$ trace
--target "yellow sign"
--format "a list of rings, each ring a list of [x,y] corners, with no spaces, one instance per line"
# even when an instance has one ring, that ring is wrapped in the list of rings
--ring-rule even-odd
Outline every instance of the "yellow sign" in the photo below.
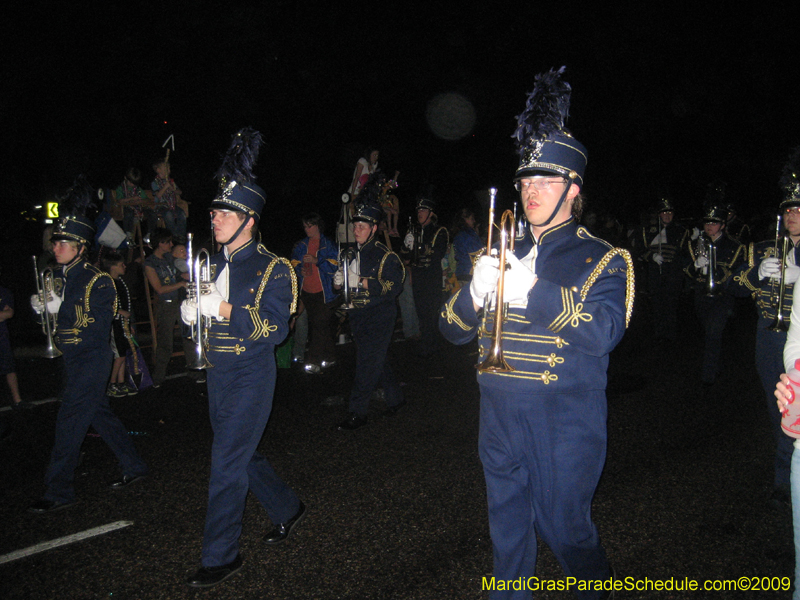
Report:
[[[46,205],[46,214],[47,218],[51,219],[55,219],[59,217],[58,204],[57,202],[48,202]]]

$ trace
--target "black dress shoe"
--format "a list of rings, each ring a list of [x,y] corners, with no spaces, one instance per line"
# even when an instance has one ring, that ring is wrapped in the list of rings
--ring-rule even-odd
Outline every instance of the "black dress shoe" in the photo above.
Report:
[[[352,413],[346,420],[342,422],[337,425],[337,430],[344,431],[352,431],[360,428],[366,425],[368,421],[366,417],[361,417],[354,413]]]
[[[394,416],[402,409],[407,405],[407,401],[404,399],[397,404],[388,407],[384,412],[384,416]]]
[[[207,588],[215,586],[233,575],[241,569],[243,561],[239,554],[234,560],[226,565],[211,567],[201,567],[195,574],[188,578],[186,583],[191,587],[200,588]]]
[[[135,475],[133,476],[125,475],[121,478],[113,482],[108,487],[113,490],[120,490],[128,488],[129,486],[146,478],[146,475]]]
[[[290,520],[285,523],[278,524],[274,529],[268,532],[264,538],[265,544],[274,545],[284,542],[288,538],[292,531],[303,519],[306,512],[306,508],[303,502],[301,501],[297,512]]]
[[[30,504],[28,508],[28,512],[36,514],[42,514],[55,512],[72,506],[77,504],[77,499],[69,502],[61,502],[45,499],[43,498]]]

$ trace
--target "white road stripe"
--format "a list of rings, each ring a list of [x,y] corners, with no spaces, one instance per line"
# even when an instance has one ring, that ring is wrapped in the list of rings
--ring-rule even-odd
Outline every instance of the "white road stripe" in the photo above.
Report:
[[[81,532],[38,544],[33,546],[4,555],[0,556],[0,564],[7,563],[58,547],[66,545],[89,538],[133,525],[134,521],[119,521],[109,524],[97,527]]]

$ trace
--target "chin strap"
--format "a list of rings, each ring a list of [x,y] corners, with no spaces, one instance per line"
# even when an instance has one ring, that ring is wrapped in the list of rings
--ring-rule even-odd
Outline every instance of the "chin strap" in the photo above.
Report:
[[[222,245],[226,246],[238,238],[241,233],[249,221],[250,216],[246,214],[244,219],[242,223],[236,231],[231,237],[231,238],[224,242],[222,242]]]
[[[573,178],[567,177],[567,184],[563,193],[550,217],[544,222],[540,224],[532,224],[533,226],[538,227],[544,227],[550,224],[557,214],[562,206],[565,200],[573,182]]]

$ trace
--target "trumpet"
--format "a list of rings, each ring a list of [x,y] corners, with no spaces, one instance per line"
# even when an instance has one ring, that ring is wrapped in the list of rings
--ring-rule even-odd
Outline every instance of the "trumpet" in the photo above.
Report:
[[[47,339],[47,344],[43,352],[44,358],[55,358],[62,356],[62,352],[55,346],[55,332],[57,325],[57,315],[50,313],[47,309],[47,298],[54,293],[54,283],[53,268],[47,267],[39,273],[38,266],[37,257],[33,256],[34,269],[37,288],[37,294],[43,305],[43,311],[40,316],[41,320],[42,331],[45,335]]]
[[[787,332],[789,327],[783,316],[783,308],[786,285],[785,276],[788,248],[788,236],[784,235],[783,237],[781,257],[780,282],[778,288],[778,298],[776,306],[776,317],[767,328],[771,331],[780,332]],[[778,257],[778,239],[780,235],[781,216],[778,214],[774,250],[775,256]]]
[[[708,273],[706,295],[709,296],[717,296],[721,291],[715,280],[716,266],[717,268],[716,246],[709,236],[706,245],[706,249],[708,261]]]
[[[514,249],[515,230],[514,213],[510,210],[506,210],[501,217],[500,228],[499,270],[497,289],[494,296],[494,325],[491,332],[487,331],[485,322],[488,305],[484,307],[484,322],[482,326],[482,333],[491,334],[490,350],[485,359],[475,367],[481,372],[511,372],[516,370],[503,358],[502,347],[502,335],[503,323],[506,316],[506,307],[503,301],[504,297],[505,270],[506,266],[506,252]],[[491,244],[496,188],[490,188],[491,197],[489,221],[488,226],[487,255],[491,256]]]
[[[354,307],[352,303],[352,294],[350,288],[350,278],[348,261],[354,260],[354,249],[351,247],[343,250],[342,253],[340,263],[343,267],[343,298],[342,309],[345,310],[353,309]]]
[[[187,288],[187,295],[189,299],[196,301],[196,319],[191,325],[191,338],[194,345],[191,353],[187,352],[186,357],[187,368],[194,370],[208,369],[213,367],[205,354],[208,347],[208,331],[211,324],[211,319],[201,313],[200,298],[203,293],[207,293],[210,281],[210,256],[207,250],[202,249],[198,252],[197,257],[193,259],[192,248],[193,234],[187,233],[187,257],[190,262],[189,277],[189,284]]]

